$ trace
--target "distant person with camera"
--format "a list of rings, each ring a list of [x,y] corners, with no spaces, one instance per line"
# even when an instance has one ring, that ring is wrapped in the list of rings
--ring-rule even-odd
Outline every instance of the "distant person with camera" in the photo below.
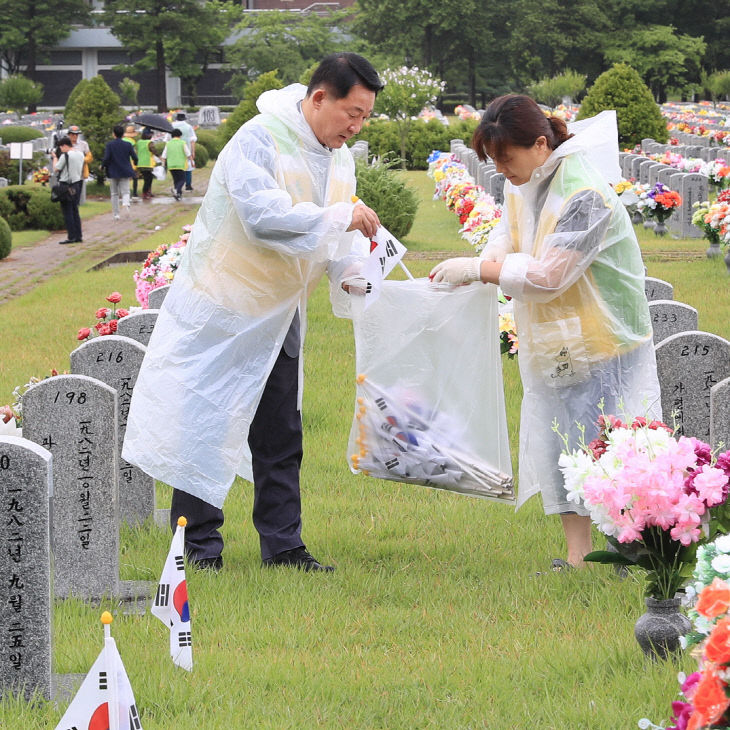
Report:
[[[59,200],[64,217],[67,234],[67,239],[58,242],[62,244],[82,243],[82,231],[79,210],[79,203],[83,181],[84,154],[73,148],[72,141],[67,135],[59,140],[53,156],[54,170],[59,185],[62,189]]]

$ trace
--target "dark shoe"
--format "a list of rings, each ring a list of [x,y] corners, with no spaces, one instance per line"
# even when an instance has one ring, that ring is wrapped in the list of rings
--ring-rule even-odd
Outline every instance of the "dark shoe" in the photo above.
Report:
[[[191,187],[186,186],[185,189],[187,191],[192,191],[194,190],[193,187],[189,186]]]
[[[79,242],[79,241],[72,239],[67,239],[57,242],[62,245],[66,244],[70,244]]]
[[[223,566],[223,560],[222,556],[216,556],[218,557],[204,558],[198,560],[190,558],[189,561],[189,565],[196,570],[209,570],[215,572],[219,572]]]
[[[336,569],[332,566],[326,566],[321,564],[302,546],[291,550],[285,551],[263,561],[263,565],[268,567],[273,566],[280,566],[293,567],[307,572],[316,571],[332,572]]]
[[[573,565],[562,559],[553,559],[551,565],[551,570],[554,572],[569,572],[575,569]]]

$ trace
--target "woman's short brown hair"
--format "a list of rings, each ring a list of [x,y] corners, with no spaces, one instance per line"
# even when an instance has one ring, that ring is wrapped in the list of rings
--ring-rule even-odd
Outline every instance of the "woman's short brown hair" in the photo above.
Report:
[[[563,120],[553,116],[548,117],[533,99],[525,95],[509,94],[494,99],[487,108],[471,140],[472,147],[482,161],[489,157],[497,159],[502,155],[507,146],[531,147],[540,136],[545,136],[548,146],[552,150],[571,137]]]

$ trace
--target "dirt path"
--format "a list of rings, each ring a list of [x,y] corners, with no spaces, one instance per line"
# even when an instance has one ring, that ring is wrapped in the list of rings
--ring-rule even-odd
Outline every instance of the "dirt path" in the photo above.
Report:
[[[65,239],[65,231],[54,232],[38,243],[12,250],[9,256],[0,261],[0,305],[29,291],[50,277],[72,266],[88,268],[103,261],[137,240],[141,240],[154,232],[156,226],[164,227],[182,211],[188,210],[192,213],[196,211],[206,190],[210,169],[203,169],[194,174],[194,192],[185,193],[181,201],[177,203],[169,192],[158,194],[151,200],[132,204],[128,215],[123,214],[120,220],[114,221],[110,211],[82,221],[83,243],[62,245],[57,242]]]

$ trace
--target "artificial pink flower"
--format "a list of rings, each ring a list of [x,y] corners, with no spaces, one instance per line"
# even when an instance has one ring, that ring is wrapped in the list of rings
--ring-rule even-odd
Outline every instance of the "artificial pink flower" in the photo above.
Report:
[[[106,300],[110,302],[115,304],[120,302],[122,298],[122,295],[118,292],[113,292],[108,296],[107,295]]]
[[[87,339],[90,335],[91,333],[91,329],[87,327],[86,327],[79,329],[77,336],[78,341],[79,340],[83,340]]]
[[[102,307],[96,311],[95,316],[96,318],[101,320],[105,319],[108,314],[110,310],[106,307]]]

